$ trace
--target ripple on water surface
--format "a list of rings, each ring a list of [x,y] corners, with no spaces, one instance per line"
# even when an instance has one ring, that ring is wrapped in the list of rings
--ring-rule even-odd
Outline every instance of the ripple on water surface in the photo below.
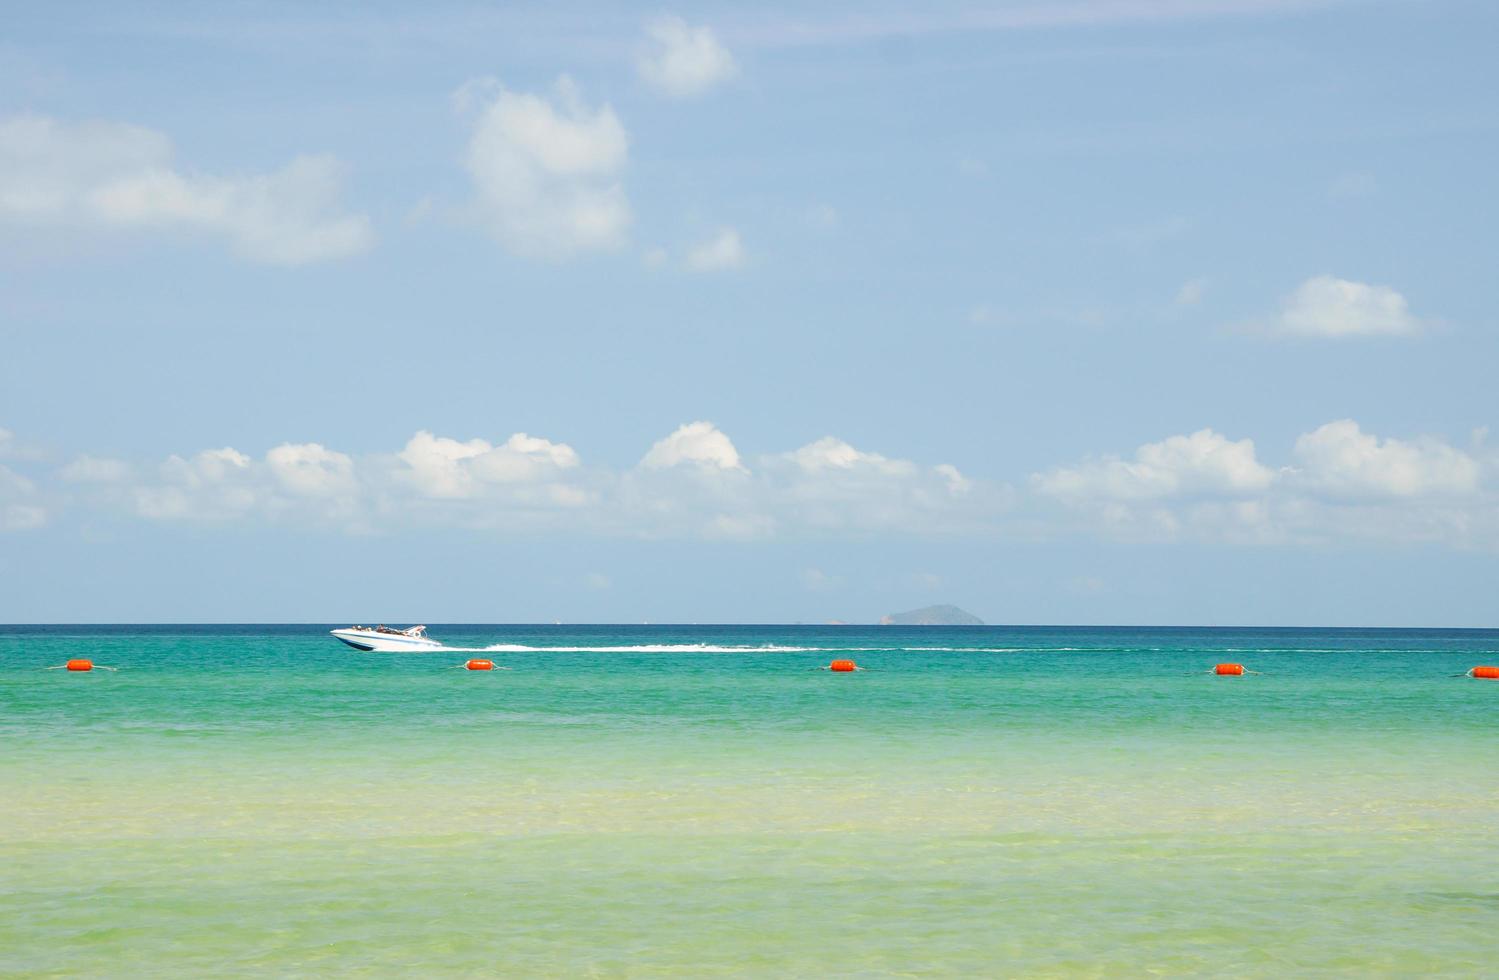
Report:
[[[1491,750],[1499,686],[1449,676],[1497,656],[1499,634],[1471,631],[839,630],[778,628],[433,628],[450,645],[490,650],[513,671],[485,676],[444,669],[463,655],[363,656],[339,649],[316,627],[0,631],[0,972],[182,975],[307,972],[767,974],[1010,973],[1483,973],[1499,920],[1499,863],[1483,846],[1499,816],[1499,778],[1479,762]],[[39,669],[77,655],[124,668],[117,674],[71,676]],[[1202,671],[1231,658],[1265,673],[1218,679]],[[871,671],[840,676],[814,669],[850,653]]]

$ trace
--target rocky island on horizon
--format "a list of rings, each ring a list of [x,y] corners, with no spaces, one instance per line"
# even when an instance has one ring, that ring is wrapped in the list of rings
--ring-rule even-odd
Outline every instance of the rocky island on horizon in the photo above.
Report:
[[[881,618],[880,625],[910,626],[980,626],[985,625],[984,621],[961,608],[948,604],[939,604],[905,612],[889,614]]]

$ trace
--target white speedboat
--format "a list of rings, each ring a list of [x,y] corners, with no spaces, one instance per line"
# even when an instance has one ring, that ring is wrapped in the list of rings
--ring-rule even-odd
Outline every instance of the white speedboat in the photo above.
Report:
[[[376,627],[356,626],[331,630],[331,635],[348,645],[362,651],[395,652],[424,652],[442,649],[442,644],[426,636],[426,626],[418,625],[401,631],[383,625]]]

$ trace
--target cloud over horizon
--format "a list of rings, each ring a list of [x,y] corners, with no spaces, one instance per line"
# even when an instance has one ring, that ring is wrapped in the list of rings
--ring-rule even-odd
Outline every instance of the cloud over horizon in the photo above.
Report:
[[[1005,490],[965,478],[951,465],[926,466],[862,451],[829,436],[790,452],[765,454],[748,466],[729,437],[706,420],[684,424],[655,443],[634,468],[589,467],[569,445],[519,432],[498,443],[481,438],[460,440],[419,430],[396,452],[351,456],[318,443],[281,443],[257,458],[230,447],[172,456],[153,464],[80,456],[50,473],[57,502],[86,511],[101,509],[152,521],[215,524],[266,520],[359,534],[417,526],[457,526],[525,533],[561,532],[611,536],[755,539],[785,534],[861,533],[879,531],[921,536],[973,529],[1004,508]],[[32,480],[0,470],[0,502],[38,509],[15,511],[4,529],[22,530],[39,525],[44,494]]]
[[[1139,447],[1132,461],[1111,456],[1038,475],[1034,481],[1042,494],[1065,498],[1102,498],[1118,500],[1139,500],[1200,493],[1238,495],[1267,489],[1275,475],[1257,461],[1253,440],[1232,441],[1210,429],[1201,429],[1189,435],[1179,435]]]
[[[1090,530],[1115,539],[1169,541],[1189,539],[1241,544],[1323,544],[1339,541],[1379,541],[1398,544],[1435,543],[1457,548],[1499,549],[1499,496],[1493,480],[1499,473],[1499,456],[1481,458],[1430,436],[1408,441],[1365,434],[1355,421],[1345,419],[1328,423],[1296,438],[1288,464],[1272,468],[1258,461],[1252,440],[1233,441],[1209,428],[1141,446],[1131,461],[1111,456],[1032,475],[1032,489],[1072,516],[1076,530]]]
[[[161,522],[223,523],[266,520],[359,535],[413,527],[455,526],[509,533],[722,540],[866,535],[1027,537],[1087,534],[1113,540],[1295,545],[1363,541],[1499,550],[1499,455],[1477,443],[1467,451],[1434,437],[1381,439],[1344,418],[1299,435],[1279,467],[1260,460],[1252,439],[1232,439],[1208,427],[1141,445],[1131,456],[1105,455],[1031,474],[1026,489],[967,476],[951,463],[924,464],[861,449],[830,435],[791,450],[744,457],[729,436],[708,421],[687,422],[659,440],[630,468],[588,465],[570,445],[520,432],[500,441],[450,438],[419,430],[397,451],[353,456],[315,442],[277,444],[258,458],[227,446],[147,464],[84,455],[49,470],[34,462],[30,473],[0,468],[0,531],[33,531],[69,510],[104,511]]]
[[[1411,442],[1390,438],[1383,440],[1363,432],[1355,421],[1346,419],[1328,423],[1298,438],[1292,451],[1298,466],[1289,471],[1302,486],[1328,496],[1359,498],[1414,498],[1426,496],[1460,496],[1477,492],[1480,480],[1480,465],[1471,455],[1432,438],[1426,438]]]
[[[640,466],[646,469],[664,469],[688,463],[725,470],[745,470],[737,450],[730,439],[710,422],[697,421],[682,425],[670,435],[655,443],[641,461]]]

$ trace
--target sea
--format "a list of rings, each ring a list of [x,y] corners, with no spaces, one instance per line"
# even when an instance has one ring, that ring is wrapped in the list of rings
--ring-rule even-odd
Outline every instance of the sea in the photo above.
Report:
[[[1475,665],[1499,663],[1499,631],[1225,628],[428,625],[445,649],[425,654],[359,653],[336,642],[325,625],[0,626],[0,974],[7,976],[1038,976],[1496,976],[1499,963],[1499,682],[1462,676]],[[101,666],[88,673],[48,670],[76,657]],[[844,657],[868,669],[840,674],[821,669]],[[488,658],[508,670],[463,670],[468,658]],[[1253,674],[1216,676],[1218,662],[1242,663]]]

